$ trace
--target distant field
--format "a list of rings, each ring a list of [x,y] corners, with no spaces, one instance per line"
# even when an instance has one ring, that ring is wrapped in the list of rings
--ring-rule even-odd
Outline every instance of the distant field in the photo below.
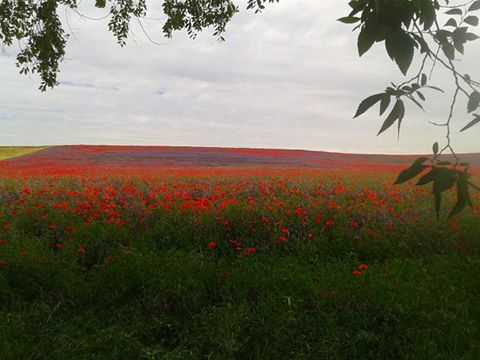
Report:
[[[23,146],[25,147],[19,146],[0,146],[0,160],[21,156],[41,150],[46,149],[46,147],[39,147]]]
[[[226,148],[164,146],[53,146],[27,156],[9,159],[0,163],[0,174],[23,175],[64,174],[117,174],[121,173],[154,175],[172,173],[182,174],[187,173],[211,172],[213,168],[219,171],[231,173],[249,169],[250,173],[267,173],[299,170],[303,172],[330,171],[335,170],[353,172],[368,172],[373,173],[398,172],[414,161],[418,155],[386,155],[352,154],[298,150]],[[475,168],[480,168],[480,154],[462,154],[462,160],[468,162]],[[21,155],[21,149],[25,149],[25,153],[43,148],[11,148],[17,155]]]

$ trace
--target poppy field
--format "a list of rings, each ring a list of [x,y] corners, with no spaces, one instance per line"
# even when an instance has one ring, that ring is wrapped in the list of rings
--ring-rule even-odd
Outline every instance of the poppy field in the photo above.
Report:
[[[474,207],[447,221],[448,207],[454,199],[445,198],[441,217],[437,221],[430,189],[416,186],[414,181],[396,187],[393,182],[410,158],[355,157],[267,151],[225,150],[77,147],[55,147],[0,162],[0,359],[418,359],[480,359],[480,193],[472,193]]]

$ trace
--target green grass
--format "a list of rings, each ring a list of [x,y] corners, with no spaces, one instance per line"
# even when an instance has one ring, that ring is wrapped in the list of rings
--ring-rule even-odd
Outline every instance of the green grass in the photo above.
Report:
[[[3,359],[263,359],[478,359],[480,355],[479,329],[480,303],[478,292],[480,285],[480,259],[467,259],[449,256],[438,256],[427,259],[406,259],[374,264],[358,278],[349,274],[354,262],[335,260],[313,264],[291,256],[279,258],[259,257],[236,263],[207,260],[201,256],[184,253],[147,254],[135,253],[86,272],[75,266],[63,267],[54,259],[23,259],[2,269],[1,278],[0,347]]]
[[[46,148],[48,148],[44,146],[0,146],[0,160],[8,159],[9,158],[16,157],[24,155],[45,149]]]
[[[275,180],[264,180],[265,193],[256,193],[257,178],[238,185],[237,180],[221,179],[212,184],[210,180],[178,178],[148,182],[108,179],[67,178],[61,181],[48,178],[4,181],[0,193],[0,360],[99,360],[208,359],[212,360],[403,359],[480,360],[480,226],[478,210],[465,212],[453,222],[435,220],[430,196],[412,187],[397,188],[399,200],[393,201],[392,188],[384,184],[368,182],[362,176],[345,191],[338,191],[337,179],[313,179],[303,182],[292,179],[280,184]],[[183,206],[182,194],[192,191],[191,199],[207,197],[220,185],[222,191],[217,203],[234,196],[238,201],[221,208],[217,206],[197,211]],[[126,222],[122,225],[109,222],[112,208]],[[242,241],[243,252],[237,252],[230,242],[232,238]],[[368,264],[359,277],[351,273],[361,264]],[[294,211],[301,205],[305,211],[304,220]],[[276,243],[280,233],[289,237],[285,243]],[[351,219],[361,222],[362,229],[351,227]],[[256,252],[246,256],[244,249],[255,246]],[[328,219],[334,219],[334,228],[324,226]],[[389,221],[394,225],[395,232],[384,228]],[[260,222],[263,215],[272,220],[267,224]],[[154,202],[165,202],[164,206],[148,206]],[[250,197],[256,198],[254,204],[248,205]],[[321,222],[315,223],[317,214],[321,214]],[[279,229],[289,228],[288,235]],[[277,226],[273,220],[283,220]]]

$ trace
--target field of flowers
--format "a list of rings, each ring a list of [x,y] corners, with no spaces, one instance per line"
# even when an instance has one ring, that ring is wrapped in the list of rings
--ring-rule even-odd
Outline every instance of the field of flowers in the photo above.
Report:
[[[0,164],[0,280],[0,359],[15,359],[480,359],[480,194],[473,194],[475,207],[447,222],[448,203],[440,220],[436,221],[430,190],[409,184],[393,187],[398,165],[348,169],[268,166],[161,168],[110,166],[90,159],[75,169],[56,160],[35,163],[28,156]],[[13,172],[21,167],[38,170]]]

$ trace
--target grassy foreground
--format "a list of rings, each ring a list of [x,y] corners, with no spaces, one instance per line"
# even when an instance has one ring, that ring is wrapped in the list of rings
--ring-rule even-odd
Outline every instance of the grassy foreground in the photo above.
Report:
[[[15,157],[24,155],[45,149],[46,147],[18,146],[0,146],[0,160],[2,160]]]
[[[434,220],[429,195],[410,186],[397,188],[381,177],[340,179],[222,178],[178,178],[148,180],[113,178],[109,179],[53,178],[3,181],[0,189],[0,359],[413,359],[480,359],[480,259],[479,254],[480,224],[478,207],[451,222]]]

